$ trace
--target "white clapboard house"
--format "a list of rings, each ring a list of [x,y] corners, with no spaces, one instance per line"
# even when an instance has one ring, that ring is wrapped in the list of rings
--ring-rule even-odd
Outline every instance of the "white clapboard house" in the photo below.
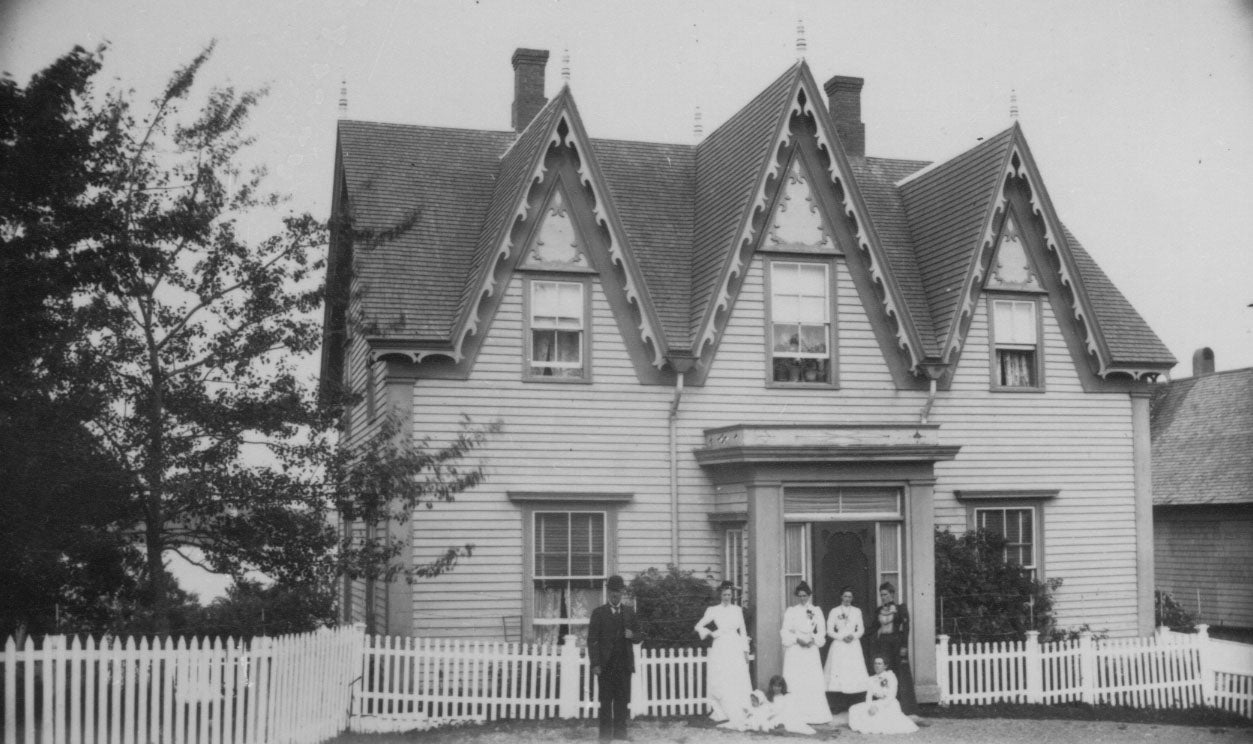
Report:
[[[438,579],[344,588],[345,618],[376,617],[376,630],[392,634],[552,641],[583,628],[608,576],[674,564],[735,581],[753,606],[758,676],[763,680],[782,665],[777,628],[795,582],[805,578],[828,608],[842,585],[854,586],[862,607],[871,607],[880,581],[897,583],[915,618],[911,640],[920,699],[935,699],[933,531],[983,526],[1005,532],[1011,559],[1064,583],[1055,595],[1058,622],[1132,637],[1153,627],[1149,406],[1152,383],[1176,361],[1056,214],[1022,128],[1016,123],[950,160],[932,163],[867,156],[858,78],[836,76],[820,87],[805,62],[798,62],[695,144],[596,139],[585,127],[569,85],[545,98],[546,51],[517,50],[512,130],[474,130],[342,120],[337,135],[333,218],[340,226],[330,252],[322,384],[355,390],[363,398],[345,422],[345,437],[360,437],[390,411],[434,443],[455,436],[464,417],[504,425],[478,453],[487,481],[401,528],[416,562],[427,562],[452,545],[475,543],[474,556]]]

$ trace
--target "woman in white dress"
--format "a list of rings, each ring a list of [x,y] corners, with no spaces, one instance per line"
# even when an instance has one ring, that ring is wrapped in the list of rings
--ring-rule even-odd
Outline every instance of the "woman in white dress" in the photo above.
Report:
[[[826,661],[825,676],[827,691],[848,694],[862,693],[866,691],[869,676],[866,671],[864,657],[860,641],[865,631],[862,612],[852,604],[854,595],[850,587],[841,589],[841,603],[831,610],[827,623],[827,637],[831,639]]]
[[[875,675],[870,678],[865,702],[854,705],[849,709],[849,725],[851,729],[860,733],[878,734],[911,733],[918,730],[917,725],[904,714],[896,698],[898,686],[897,677],[887,666],[882,656],[875,656],[874,661]]]
[[[793,592],[799,601],[785,611],[780,633],[784,649],[783,674],[792,698],[791,704],[802,721],[809,724],[826,724],[833,719],[825,694],[825,683],[819,649],[826,641],[821,610],[812,604],[812,592],[808,584],[802,580]]]
[[[702,639],[713,637],[714,641],[708,655],[708,699],[711,706],[710,718],[717,722],[729,721],[734,725],[741,724],[753,692],[748,669],[749,643],[742,608],[733,603],[734,586],[725,580],[719,588],[720,604],[708,608],[695,629]]]

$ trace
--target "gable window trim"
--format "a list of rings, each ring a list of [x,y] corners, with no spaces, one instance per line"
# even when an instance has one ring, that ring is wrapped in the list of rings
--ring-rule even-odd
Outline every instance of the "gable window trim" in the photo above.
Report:
[[[1001,512],[1003,523],[1008,522],[1009,513],[1030,511],[1031,515],[1031,565],[1022,564],[1031,570],[1035,579],[1042,580],[1046,577],[1046,548],[1044,540],[1047,510],[1045,505],[1058,495],[1060,491],[1047,489],[1008,489],[1000,490],[956,491],[955,495],[961,503],[965,504],[967,513],[967,528],[973,531],[985,523],[981,518],[995,512]],[[1004,558],[1009,559],[1008,551],[1016,548],[1020,550],[1023,543],[1019,542],[1007,546]]]
[[[1042,308],[1039,294],[988,292],[986,300],[988,334],[990,389],[995,392],[1024,393],[1039,393],[1045,391],[1045,376]],[[1029,307],[1033,318],[1027,323],[1012,327],[1007,322],[997,323],[998,309],[1012,316]],[[1028,384],[1015,384],[1012,378],[1025,373],[1029,375]],[[1031,356],[1025,365],[1021,360],[1026,352]]]
[[[837,349],[838,345],[836,280],[838,264],[835,256],[819,255],[769,255],[764,257],[765,281],[763,299],[765,306],[764,339],[765,379],[767,387],[786,389],[839,389]],[[776,351],[776,293],[776,276],[790,267],[797,267],[798,275],[804,266],[821,266],[825,272],[823,318],[804,318],[799,308],[805,296],[801,292],[791,299],[798,307],[795,317],[779,318],[780,324],[793,324],[797,326],[797,350]],[[802,337],[806,326],[825,325],[825,354],[804,350]],[[809,362],[821,363],[825,359],[828,379],[806,379],[822,375],[819,363],[817,370]],[[775,379],[785,373],[789,379]],[[810,302],[811,308],[819,305]],[[789,365],[788,359],[796,360]]]
[[[592,284],[590,275],[546,272],[524,272],[523,277],[523,332],[522,381],[567,384],[588,384],[592,382],[592,341],[591,304]],[[581,294],[579,306],[582,316],[576,319],[555,315],[545,316],[545,321],[537,324],[535,292],[539,286],[548,286],[560,293],[563,288],[578,287]],[[553,359],[534,360],[536,344],[535,332],[552,332],[553,338],[550,346],[554,356],[560,354],[558,348],[560,337],[577,331],[579,359],[575,363]],[[565,374],[550,374],[536,373],[536,367],[556,371],[566,370]],[[570,320],[577,320],[577,326],[571,324]]]

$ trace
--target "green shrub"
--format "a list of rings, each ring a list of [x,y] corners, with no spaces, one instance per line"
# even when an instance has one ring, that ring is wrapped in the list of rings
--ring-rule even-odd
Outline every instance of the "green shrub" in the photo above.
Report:
[[[976,642],[1022,640],[1028,630],[1040,631],[1042,639],[1050,638],[1053,630],[1053,592],[1062,584],[1060,579],[1036,580],[1028,569],[1005,561],[1005,539],[996,533],[983,530],[970,530],[958,536],[943,528],[935,534],[936,595],[936,628],[938,634],[947,634],[954,642]]]
[[[705,577],[698,577],[693,570],[683,570],[671,564],[663,571],[654,567],[639,573],[630,583],[630,590],[635,599],[636,612],[644,638],[643,646],[654,648],[698,646],[700,640],[693,628],[704,614],[706,608],[716,601],[712,578],[707,571]]]
[[[1195,625],[1195,617],[1178,604],[1169,593],[1159,590],[1155,590],[1155,626],[1159,627],[1166,626],[1174,630],[1189,631],[1193,630]]]

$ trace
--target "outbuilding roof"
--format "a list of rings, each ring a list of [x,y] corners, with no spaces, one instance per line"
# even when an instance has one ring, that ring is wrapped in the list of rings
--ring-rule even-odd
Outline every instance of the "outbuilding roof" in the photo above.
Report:
[[[1162,506],[1208,505],[1253,503],[1253,367],[1176,380],[1155,388],[1151,403],[1152,485],[1154,505]]]

